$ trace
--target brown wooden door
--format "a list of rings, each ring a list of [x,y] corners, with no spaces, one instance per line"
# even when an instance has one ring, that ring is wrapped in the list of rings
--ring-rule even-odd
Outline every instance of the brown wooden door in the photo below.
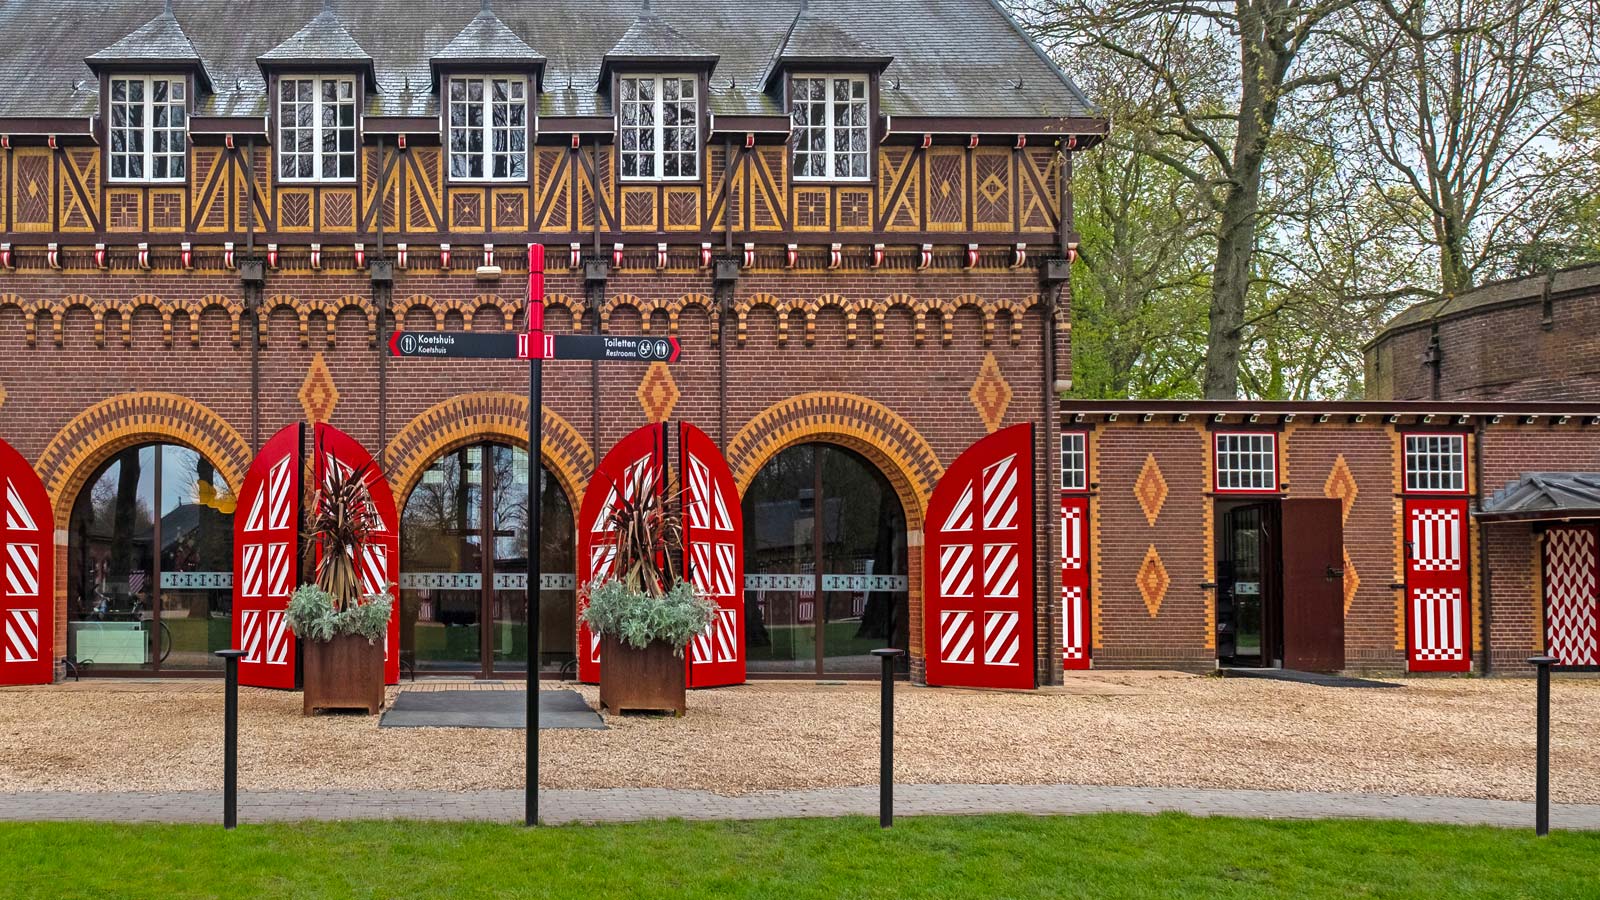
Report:
[[[1345,668],[1344,639],[1342,513],[1340,501],[1333,499],[1284,499],[1281,514],[1283,667],[1290,669],[1317,672],[1335,672]]]

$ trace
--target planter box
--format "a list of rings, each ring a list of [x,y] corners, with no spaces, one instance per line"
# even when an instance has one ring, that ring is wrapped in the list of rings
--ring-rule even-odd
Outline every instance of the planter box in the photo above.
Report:
[[[637,649],[615,637],[609,636],[603,639],[600,690],[601,708],[614,714],[630,711],[672,712],[676,717],[686,714],[686,662],[668,645],[660,641],[653,642],[644,649]]]
[[[304,664],[303,715],[310,716],[319,710],[336,709],[365,709],[369,715],[380,712],[384,701],[384,651],[382,643],[370,643],[366,638],[356,635],[340,635],[327,642],[309,641],[302,642],[300,648]]]

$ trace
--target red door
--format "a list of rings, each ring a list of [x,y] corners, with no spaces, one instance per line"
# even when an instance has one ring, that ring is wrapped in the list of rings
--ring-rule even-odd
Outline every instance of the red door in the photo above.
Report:
[[[990,434],[965,451],[946,472],[930,499],[924,564],[926,597],[925,636],[927,682],[931,685],[1009,688],[1034,688],[1034,512],[1032,462],[1033,441],[1032,424],[1024,423]]]
[[[686,578],[719,604],[718,616],[709,629],[691,642],[687,685],[694,688],[740,684],[746,680],[743,592],[744,572],[742,511],[736,484],[720,450],[706,434],[689,423],[679,423],[680,464],[684,475],[683,513]]]
[[[1088,599],[1089,595],[1088,538],[1089,496],[1063,494],[1061,499],[1062,559],[1063,667],[1067,670],[1085,670],[1090,668]]]
[[[370,594],[387,592],[394,601],[385,644],[385,684],[399,684],[399,627],[400,607],[398,595],[399,570],[398,517],[392,490],[384,473],[367,450],[349,435],[330,425],[319,423],[314,428],[314,479],[320,485],[336,470],[345,476],[364,467],[367,495],[376,514],[378,536],[361,546],[359,571],[363,593]]]
[[[254,459],[240,489],[234,520],[234,592],[232,624],[232,646],[245,651],[239,662],[239,684],[258,687],[293,689],[296,685],[296,654],[294,638],[283,618],[290,596],[296,586],[299,554],[301,449],[304,429],[299,423],[285,427],[269,439]]]
[[[1406,537],[1407,647],[1409,671],[1470,671],[1470,593],[1468,557],[1467,499],[1419,499],[1404,501]]]
[[[0,523],[0,543],[4,544],[5,576],[0,604],[0,685],[47,684],[53,680],[54,566],[54,521],[48,496],[33,467],[10,445],[0,440],[0,481],[4,481],[4,516]]]
[[[665,447],[665,424],[653,424],[642,427],[623,438],[599,462],[585,492],[577,520],[579,585],[576,612],[581,613],[587,602],[587,587],[592,580],[610,574],[615,555],[615,535],[607,526],[608,515],[620,497],[631,497],[637,484],[647,491],[661,492]],[[578,673],[581,682],[598,683],[600,674],[600,643],[580,618],[577,623]]]
[[[1600,666],[1600,554],[1600,543],[1595,526],[1551,526],[1546,532],[1544,543],[1544,588],[1546,653],[1561,660],[1563,666]]]

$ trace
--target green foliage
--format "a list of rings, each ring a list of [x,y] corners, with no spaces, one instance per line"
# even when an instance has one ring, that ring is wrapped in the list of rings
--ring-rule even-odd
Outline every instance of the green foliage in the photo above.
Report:
[[[350,634],[362,636],[374,643],[385,638],[393,605],[392,588],[338,608],[331,593],[316,584],[306,584],[299,587],[290,598],[286,614],[287,623],[296,636],[304,640],[327,641],[339,635]]]
[[[695,636],[705,632],[716,614],[716,603],[698,594],[690,582],[680,581],[657,597],[614,579],[597,579],[586,588],[588,603],[581,615],[592,631],[601,636],[614,636],[636,648],[643,649],[655,640],[669,644],[679,656]]]

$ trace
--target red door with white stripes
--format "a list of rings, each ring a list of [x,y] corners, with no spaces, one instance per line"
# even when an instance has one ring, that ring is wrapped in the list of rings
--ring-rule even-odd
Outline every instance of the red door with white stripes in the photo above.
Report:
[[[620,498],[633,496],[635,490],[661,492],[665,450],[665,424],[651,424],[636,430],[619,441],[600,461],[586,489],[577,520],[579,581],[576,611],[580,616],[587,603],[587,587],[594,579],[610,574],[616,553],[615,534],[606,520]],[[579,617],[577,624],[578,679],[585,683],[598,683],[601,663],[600,642]]]
[[[234,518],[234,589],[231,645],[245,652],[239,662],[239,683],[249,686],[288,689],[296,687],[296,651],[294,638],[284,618],[288,600],[296,585],[299,554],[301,449],[304,429],[299,423],[284,428],[268,440],[252,463],[241,486]]]
[[[0,543],[4,547],[5,575],[0,603],[0,685],[47,684],[53,680],[54,566],[54,521],[48,496],[33,467],[10,445],[0,440],[0,480],[3,484],[3,517],[0,521]]]
[[[744,546],[742,511],[736,484],[720,450],[706,434],[691,424],[679,423],[680,466],[684,476],[683,511],[685,576],[703,593],[716,601],[719,613],[709,629],[691,642],[688,655],[688,686],[696,688],[740,684],[746,680],[745,633],[743,624]]]
[[[314,428],[314,480],[321,485],[335,470],[346,476],[358,470],[366,472],[364,479],[368,498],[376,515],[375,536],[360,547],[359,572],[363,594],[388,593],[394,601],[385,644],[385,684],[399,684],[399,629],[400,607],[398,597],[399,572],[398,521],[397,509],[387,477],[371,455],[358,441],[331,425],[319,422]]]
[[[1468,501],[1464,499],[1409,499],[1404,502],[1406,553],[1407,635],[1409,671],[1470,671],[1470,575],[1468,548]]]
[[[1034,564],[1033,425],[1024,423],[995,432],[974,444],[955,461],[937,485],[929,505],[924,563],[927,599],[925,622],[926,676],[929,685],[1008,688],[1034,688]]]
[[[1063,631],[1062,657],[1064,670],[1085,670],[1090,668],[1089,599],[1090,588],[1088,546],[1090,502],[1087,472],[1088,432],[1083,431],[1066,431],[1061,434],[1060,499],[1060,518],[1061,594]]]
[[[1543,562],[1545,647],[1547,654],[1560,660],[1561,666],[1600,666],[1600,543],[1595,525],[1561,525],[1551,527],[1545,532]]]

